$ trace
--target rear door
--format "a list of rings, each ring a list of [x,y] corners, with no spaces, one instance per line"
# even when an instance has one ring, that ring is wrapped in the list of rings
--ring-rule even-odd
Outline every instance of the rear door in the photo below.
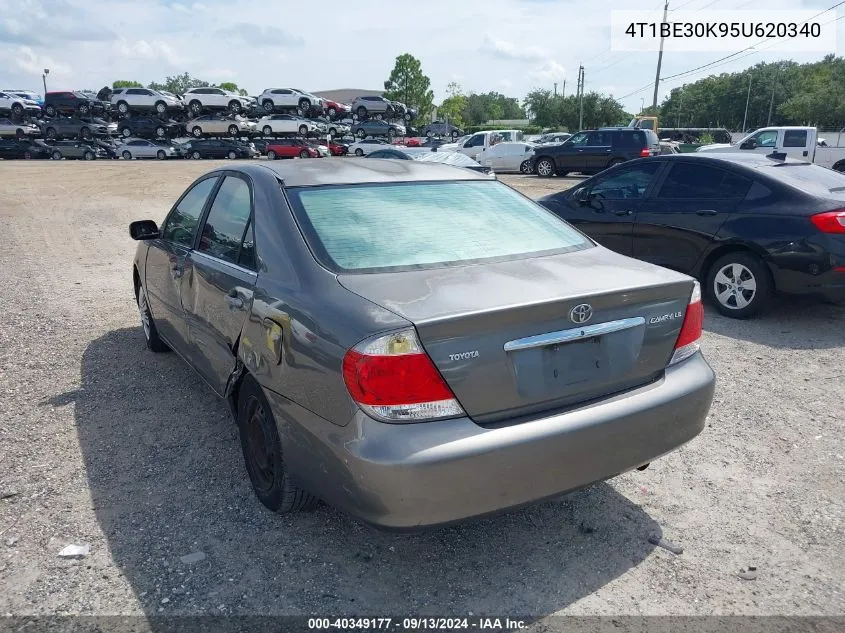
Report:
[[[630,256],[633,252],[632,241],[634,223],[645,199],[652,189],[663,163],[658,161],[651,161],[618,167],[606,175],[598,176],[568,197],[569,204],[553,210],[603,246],[622,254]]]
[[[797,129],[786,129],[782,130],[781,142],[779,147],[780,151],[785,153],[790,157],[805,161],[814,159],[811,155],[811,140],[814,145],[815,141],[807,128],[799,128]]]
[[[603,130],[598,130],[590,133],[587,147],[583,148],[583,155],[586,165],[587,170],[593,172],[597,172],[606,168],[611,158],[613,146],[613,131]]]
[[[241,175],[227,172],[215,194],[202,226],[196,248],[187,257],[181,287],[181,300],[188,322],[191,362],[219,394],[223,392],[235,362],[235,350],[243,324],[251,307],[256,276],[255,247],[252,217],[253,210],[251,184]]]
[[[750,189],[752,180],[730,169],[724,169],[698,161],[681,161],[671,160],[669,169],[655,191],[642,205],[636,216],[633,235],[633,257],[686,273],[692,273],[697,263],[722,225]]]
[[[192,247],[203,212],[219,179],[217,174],[199,181],[188,190],[176,204],[163,224],[160,238],[150,243],[145,266],[145,287],[151,312],[160,335],[179,353],[186,356],[188,340],[185,314],[181,306],[181,286],[185,271],[185,262]]]

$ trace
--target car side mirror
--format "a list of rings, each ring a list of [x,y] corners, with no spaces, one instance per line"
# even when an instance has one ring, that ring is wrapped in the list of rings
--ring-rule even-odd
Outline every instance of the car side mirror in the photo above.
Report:
[[[156,223],[151,220],[143,220],[132,222],[129,227],[130,236],[134,240],[142,241],[145,240],[158,239],[160,236],[160,232]]]
[[[740,147],[741,150],[752,150],[757,148],[757,143],[755,139],[748,139],[741,144]]]

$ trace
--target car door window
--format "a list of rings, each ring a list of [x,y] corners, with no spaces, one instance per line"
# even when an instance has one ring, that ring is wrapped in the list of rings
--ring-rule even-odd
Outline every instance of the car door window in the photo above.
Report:
[[[206,202],[218,179],[212,176],[203,180],[186,193],[171,213],[166,221],[162,234],[163,239],[188,247],[192,246],[199,220]]]
[[[589,133],[583,132],[585,133],[579,133],[570,138],[569,141],[572,145],[580,146],[587,145],[590,137]]]
[[[704,165],[697,165],[690,163],[675,163],[657,193],[657,198],[682,199],[700,198],[705,199],[722,199],[741,198],[746,195],[752,183],[749,179],[718,168]]]
[[[612,143],[611,134],[608,132],[601,131],[598,131],[590,133],[589,138],[588,144],[592,146],[610,146]]]
[[[590,190],[590,195],[601,199],[614,200],[640,199],[644,197],[645,193],[655,176],[660,166],[658,162],[651,162],[627,168],[611,175],[600,179]]]
[[[251,212],[251,196],[249,187],[243,179],[226,175],[215,197],[202,230],[198,250],[214,257],[236,264],[238,263],[242,244]]]
[[[784,138],[783,147],[793,147],[802,148],[807,145],[808,130],[784,130]]]
[[[477,147],[483,145],[484,139],[484,135],[482,134],[472,136],[464,147]]]
[[[751,139],[755,140],[758,147],[776,147],[778,132],[774,130],[769,130],[767,131],[762,131],[751,137]]]

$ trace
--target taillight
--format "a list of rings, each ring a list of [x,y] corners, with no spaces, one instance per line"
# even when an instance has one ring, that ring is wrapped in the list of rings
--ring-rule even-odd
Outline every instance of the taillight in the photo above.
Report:
[[[360,343],[348,351],[344,357],[342,367],[343,378],[353,400],[368,414],[378,419],[389,422],[415,422],[461,416],[464,412],[454,395],[422,347],[414,329],[406,329]]]
[[[680,333],[675,344],[675,350],[669,364],[670,366],[690,357],[700,349],[699,341],[702,334],[704,313],[701,295],[700,284],[695,280],[692,294],[684,318]]]
[[[640,157],[649,157],[651,156],[651,152],[649,148],[643,148],[640,153]]]
[[[825,233],[830,233],[845,234],[845,209],[840,209],[821,213],[810,216],[811,222],[821,231]]]

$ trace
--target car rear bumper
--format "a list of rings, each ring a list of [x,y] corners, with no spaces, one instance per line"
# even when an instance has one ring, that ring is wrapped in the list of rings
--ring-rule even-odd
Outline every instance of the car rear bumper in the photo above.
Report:
[[[347,426],[339,427],[322,420],[275,394],[270,394],[294,479],[338,507],[371,524],[391,530],[409,530],[440,525],[497,512],[561,494],[632,470],[678,448],[702,432],[715,388],[715,375],[700,353],[667,371],[654,383],[583,407],[532,421],[493,428],[481,427],[467,418],[412,424],[384,424],[359,412]]]

